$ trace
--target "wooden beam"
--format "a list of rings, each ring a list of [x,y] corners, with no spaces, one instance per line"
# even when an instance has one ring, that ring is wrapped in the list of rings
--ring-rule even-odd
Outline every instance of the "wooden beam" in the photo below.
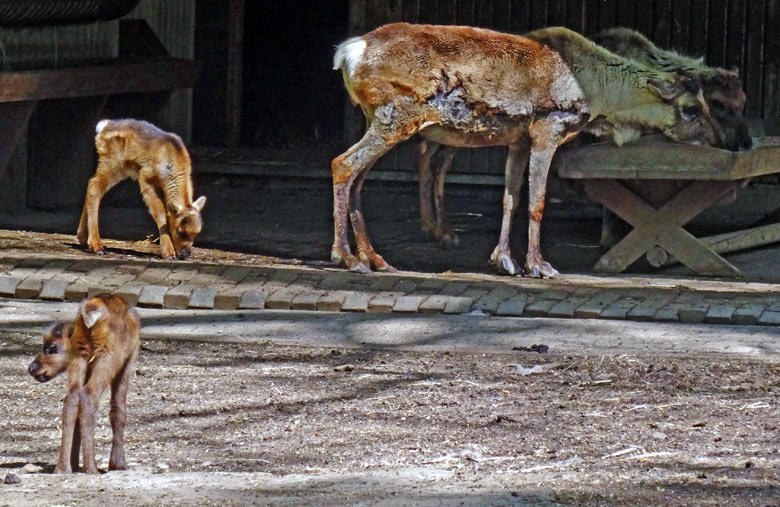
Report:
[[[780,242],[780,223],[767,225],[723,234],[701,238],[700,241],[719,254],[735,252],[770,244]],[[680,262],[659,245],[650,249],[646,255],[648,261],[654,268]]]
[[[200,63],[189,60],[171,58],[162,60],[136,64],[121,64],[101,66],[10,72],[0,72],[0,102],[10,102],[94,96],[155,91],[191,87],[197,79],[200,68]]]
[[[243,43],[244,21],[244,0],[230,0],[229,5],[228,36],[228,56],[227,79],[226,123],[228,128],[226,134],[225,145],[229,147],[237,147],[240,141],[242,105]]]

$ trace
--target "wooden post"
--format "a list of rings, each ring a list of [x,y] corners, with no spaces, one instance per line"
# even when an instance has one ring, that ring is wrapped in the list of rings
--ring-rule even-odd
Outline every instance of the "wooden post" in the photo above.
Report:
[[[239,146],[241,129],[243,54],[244,0],[230,0],[229,7],[228,36],[228,55],[226,116],[227,130],[225,144],[229,147]]]

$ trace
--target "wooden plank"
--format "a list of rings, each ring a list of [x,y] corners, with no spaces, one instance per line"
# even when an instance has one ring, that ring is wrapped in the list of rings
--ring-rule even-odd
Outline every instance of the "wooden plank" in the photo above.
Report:
[[[531,15],[530,31],[548,26],[548,6],[547,2],[530,2],[530,17]]]
[[[457,19],[456,0],[438,0],[435,4],[438,4],[438,10],[436,18],[438,24],[452,25],[457,23]]]
[[[493,1],[479,1],[475,3],[475,25],[481,27],[490,28],[493,24]]]
[[[511,16],[510,12],[511,4],[510,0],[492,0],[492,19],[493,19],[491,28],[504,32],[509,32],[511,29]]]
[[[7,102],[81,97],[112,94],[145,92],[190,87],[195,83],[200,67],[200,63],[189,60],[167,59],[163,61],[138,64],[123,64],[106,66],[40,70],[36,71],[0,72],[0,102]]]
[[[644,1],[646,2],[624,2],[626,6],[633,11],[633,27],[637,30],[644,34],[650,39],[654,39],[653,27],[653,18],[655,1],[651,2]]]
[[[617,8],[618,0],[604,0],[598,4],[598,29],[601,30],[616,26],[617,22]]]
[[[780,241],[780,223],[767,225],[708,237],[699,238],[701,242],[708,246],[711,250],[719,254],[730,253],[775,243]],[[648,260],[652,266],[658,267],[679,262],[674,256],[670,255],[662,247],[656,247],[647,252]]]
[[[653,22],[651,38],[659,47],[665,48],[669,48],[671,44],[671,37],[672,25],[677,14],[673,8],[673,0],[659,0],[654,3]]]
[[[721,67],[724,66],[725,60],[727,33],[726,19],[728,10],[727,0],[709,0],[708,46],[705,60],[708,65]]]
[[[547,0],[548,9],[547,26],[561,26],[566,24],[566,0]]]
[[[52,100],[39,102],[32,118],[29,139],[30,146],[27,201],[29,207],[35,208],[52,209],[68,206],[82,206],[88,181],[95,171],[94,154],[94,131],[96,123],[101,118],[107,95],[72,98],[67,100]],[[52,135],[52,124],[62,123],[67,120],[68,128],[57,129],[57,135]]]
[[[766,0],[764,16],[765,44],[763,51],[763,59],[762,66],[763,70],[762,83],[758,96],[753,85],[749,89],[749,100],[762,101],[760,113],[764,118],[780,118],[780,58],[776,57],[780,54],[780,25],[777,21],[780,17],[780,0]],[[753,112],[755,108],[748,103],[748,111]],[[766,20],[775,20],[767,23]]]
[[[413,23],[419,23],[420,0],[403,0],[401,3],[401,19],[406,22]]]
[[[588,34],[587,29],[588,13],[586,10],[586,4],[585,0],[569,0],[565,3],[566,13],[566,18],[565,25],[571,29],[583,34]]]
[[[435,24],[439,22],[438,16],[439,12],[438,7],[438,1],[428,1],[420,0],[418,3],[419,23],[428,24]]]
[[[510,9],[510,31],[513,33],[521,34],[531,30],[531,5],[534,3],[523,0],[511,0]]]
[[[743,57],[743,51],[744,49],[743,40],[745,36],[745,25],[747,4],[746,0],[729,0],[728,7],[728,27],[727,32],[725,68],[731,68],[735,66],[741,68],[740,75],[744,74]]]
[[[748,12],[745,54],[745,67],[748,73],[743,76],[743,82],[748,98],[745,112],[746,116],[761,116],[763,72],[762,70],[765,35],[765,25],[763,5],[751,8]]]
[[[599,28],[599,7],[600,3],[599,0],[585,0],[584,5],[585,18],[584,25],[585,25],[584,32],[585,35],[590,35],[596,33]]]
[[[474,25],[476,21],[476,0],[459,0],[457,3],[457,24],[462,25]]]
[[[670,41],[669,47],[683,54],[689,54],[690,20],[691,19],[690,0],[672,0],[672,9]]]
[[[696,57],[705,56],[707,53],[707,38],[709,27],[709,0],[690,0],[690,28],[687,54]]]
[[[0,177],[0,181],[5,182],[7,178],[8,163],[22,135],[26,130],[27,124],[35,104],[34,100],[21,102],[0,104],[0,174],[4,175]]]
[[[733,188],[733,183],[711,182],[694,182],[658,210],[654,209],[622,185],[612,180],[588,180],[584,182],[586,191],[590,197],[606,206],[636,228],[600,259],[594,268],[599,271],[620,272],[627,268],[653,246],[659,244],[679,258],[685,265],[702,274],[713,274],[719,276],[739,276],[739,271],[729,263],[710,250],[705,245],[680,227],[717,201],[720,197]]]
[[[708,147],[676,144],[645,145],[634,143],[620,147],[605,143],[564,149],[554,159],[555,168],[561,177],[578,179],[593,178],[638,179],[720,179],[727,180],[731,178],[729,171],[734,163],[735,153]],[[592,163],[597,160],[597,164]]]

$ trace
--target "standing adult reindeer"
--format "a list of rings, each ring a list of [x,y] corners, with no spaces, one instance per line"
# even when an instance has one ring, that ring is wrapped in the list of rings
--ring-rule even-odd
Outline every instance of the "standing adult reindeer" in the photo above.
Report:
[[[549,165],[556,148],[586,127],[621,142],[636,138],[644,130],[661,131],[674,140],[721,144],[721,134],[709,116],[700,89],[692,81],[644,67],[610,53],[570,30],[556,29],[547,36],[565,51],[528,38],[469,27],[398,24],[385,25],[361,37],[350,38],[337,47],[333,68],[341,70],[350,98],[361,107],[369,125],[363,138],[332,162],[334,190],[334,241],[331,258],[354,271],[393,270],[374,250],[369,240],[359,197],[367,170],[393,146],[417,133],[428,140],[449,146],[466,147],[501,145],[509,147],[500,239],[490,260],[501,271],[512,275],[522,272],[510,253],[509,236],[525,166],[529,166],[529,238],[525,265],[528,276],[549,278],[558,272],[542,258],[539,239]],[[355,233],[358,256],[352,255],[347,236],[348,218]],[[583,56],[579,65],[570,65],[562,54],[577,51]]]

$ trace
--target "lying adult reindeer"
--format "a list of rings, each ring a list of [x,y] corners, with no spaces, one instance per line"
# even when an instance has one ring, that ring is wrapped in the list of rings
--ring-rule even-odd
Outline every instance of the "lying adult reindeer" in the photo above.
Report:
[[[95,456],[94,433],[99,400],[105,389],[111,386],[111,406],[109,414],[113,435],[112,447],[109,462],[109,470],[125,470],[124,433],[127,409],[127,393],[139,347],[140,318],[120,297],[107,294],[102,294],[82,302],[76,319],[72,322],[56,324],[43,338],[42,350],[28,368],[28,373],[40,382],[46,382],[67,370],[68,388],[62,412],[62,439],[55,473],[70,473],[79,470],[79,447],[82,451],[85,473],[98,474]]]
[[[721,143],[721,135],[710,118],[700,90],[692,81],[650,69],[617,56],[566,29],[551,29],[540,43],[528,38],[468,27],[397,24],[385,25],[361,37],[350,38],[337,47],[333,68],[341,69],[350,98],[361,107],[369,125],[363,138],[333,162],[335,236],[332,251],[333,260],[359,272],[392,269],[370,244],[361,207],[360,192],[367,170],[390,148],[417,133],[428,140],[449,146],[464,147],[508,145],[502,226],[499,241],[490,260],[500,271],[510,274],[521,273],[509,248],[509,235],[525,165],[529,166],[529,236],[525,267],[531,277],[551,277],[558,272],[542,258],[539,241],[547,174],[555,149],[585,128],[623,143],[636,138],[644,131],[660,131],[676,141]],[[352,255],[347,238],[348,217],[355,233],[359,256]]]
[[[86,198],[77,233],[77,240],[97,254],[104,254],[104,249],[99,235],[98,216],[100,202],[104,194],[119,182],[129,177],[138,181],[143,198],[159,230],[161,256],[165,259],[177,258],[184,259],[190,257],[192,244],[202,228],[201,212],[207,199],[203,195],[193,202],[193,188],[191,174],[191,160],[182,140],[175,134],[166,132],[147,122],[127,119],[123,120],[102,120],[97,124],[95,142],[99,158],[96,174],[89,180]]]
[[[746,96],[736,68],[731,70],[704,65],[702,58],[697,59],[682,55],[674,51],[659,48],[639,32],[626,28],[613,28],[597,33],[589,38],[595,42],[616,54],[642,63],[650,67],[687,76],[695,80],[701,85],[704,96],[713,117],[723,129],[725,148],[734,151],[749,150],[752,146],[752,139],[743,116],[746,100]]]
[[[721,130],[724,147],[733,151],[748,149],[752,146],[752,141],[742,114],[745,102],[745,95],[737,72],[705,66],[700,60],[684,56],[672,51],[660,49],[640,33],[626,28],[613,28],[597,34],[590,39],[612,52],[655,69],[688,77],[700,84],[711,115]],[[446,225],[444,205],[444,179],[458,148],[437,145],[419,137],[416,149],[416,158],[420,179],[420,218],[423,231],[445,247],[458,243],[458,236]],[[552,32],[566,29],[550,28],[528,33],[526,37],[544,42],[557,51],[557,42],[562,39],[549,36]],[[601,243],[606,246],[615,242],[615,233],[611,225],[612,217],[606,213]],[[583,62],[583,55],[576,50],[562,55],[571,68]],[[568,36],[562,40],[568,45]]]

